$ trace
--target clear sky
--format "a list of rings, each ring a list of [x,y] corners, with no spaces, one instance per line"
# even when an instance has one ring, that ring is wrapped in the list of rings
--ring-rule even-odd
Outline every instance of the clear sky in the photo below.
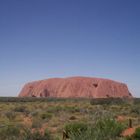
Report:
[[[22,87],[26,82],[43,79],[54,77],[85,76],[108,78],[126,83],[134,96],[140,97],[140,0],[0,0],[0,96],[17,96]]]

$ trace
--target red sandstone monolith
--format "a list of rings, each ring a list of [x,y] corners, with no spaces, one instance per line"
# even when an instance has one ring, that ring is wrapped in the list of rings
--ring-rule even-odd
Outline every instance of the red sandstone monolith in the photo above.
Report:
[[[131,98],[132,96],[128,89],[127,85],[123,83],[117,82],[112,80],[99,78],[79,77],[71,77],[69,78],[54,78],[43,80],[32,82],[25,85],[21,91],[19,95],[19,97],[52,97],[71,98],[76,98],[80,97],[89,98],[106,98],[110,97],[117,98]]]

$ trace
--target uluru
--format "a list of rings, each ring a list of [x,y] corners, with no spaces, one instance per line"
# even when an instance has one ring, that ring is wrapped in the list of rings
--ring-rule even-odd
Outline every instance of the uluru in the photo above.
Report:
[[[100,78],[84,77],[70,77],[66,78],[53,78],[37,81],[32,82],[25,84],[25,85],[19,94],[19,97],[50,97],[69,98],[80,98],[78,97],[87,98],[106,98],[110,97],[117,98],[131,98],[132,96],[128,89],[127,85],[123,83],[107,79]]]

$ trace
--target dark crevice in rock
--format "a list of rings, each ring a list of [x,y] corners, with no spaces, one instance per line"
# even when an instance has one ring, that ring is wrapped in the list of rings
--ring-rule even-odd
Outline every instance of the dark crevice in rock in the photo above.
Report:
[[[96,88],[99,86],[97,85],[99,84],[95,83],[92,85]]]

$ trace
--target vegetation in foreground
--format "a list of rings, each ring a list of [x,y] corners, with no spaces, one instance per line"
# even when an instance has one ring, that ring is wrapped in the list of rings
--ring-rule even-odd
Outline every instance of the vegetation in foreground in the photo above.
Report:
[[[112,99],[108,100],[97,101],[85,99],[58,99],[54,98],[50,99],[36,99],[30,98],[26,99],[16,98],[0,98],[0,140],[60,140],[69,138],[69,140],[140,140],[140,103],[137,98],[137,100],[132,102],[124,100],[123,101],[118,99],[113,102]],[[135,128],[134,134],[130,135],[123,135],[129,126],[130,119],[132,122],[132,129]]]

